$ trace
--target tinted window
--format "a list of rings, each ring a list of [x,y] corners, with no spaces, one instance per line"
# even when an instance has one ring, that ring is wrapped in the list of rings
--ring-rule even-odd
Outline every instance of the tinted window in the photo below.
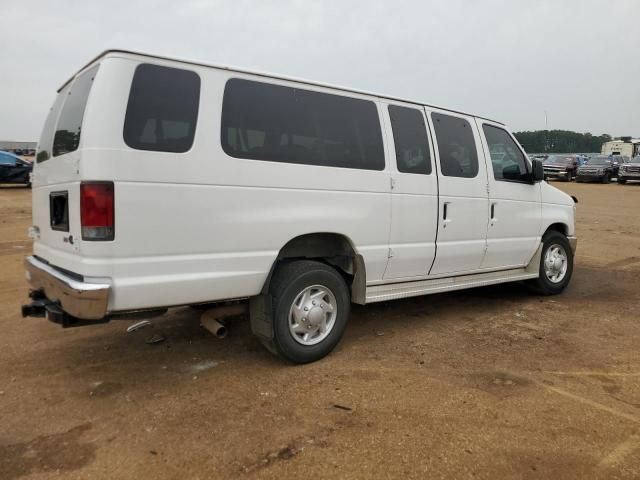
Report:
[[[478,161],[475,143],[472,131],[469,122],[461,118],[451,116],[437,113],[433,113],[432,118],[434,123],[434,127],[440,158],[441,171],[443,175],[456,177],[473,178],[478,174]]]
[[[64,104],[58,120],[53,141],[53,157],[77,150],[80,141],[81,129],[85,108],[92,84],[98,69],[97,64],[75,79],[65,97]]]
[[[64,99],[67,95],[69,87],[65,87],[57,96],[48,114],[41,134],[36,157],[36,162],[41,162],[49,159],[52,155],[53,140],[55,132],[55,124],[61,108]]]
[[[221,141],[224,150],[228,155],[239,158],[359,169],[382,170],[385,164],[380,125],[376,105],[370,101],[233,78],[226,83],[222,113]]]
[[[429,145],[423,114],[418,109],[390,105],[388,108],[391,122],[395,146],[397,167],[399,172],[431,174],[431,165]]]
[[[528,173],[527,162],[524,155],[517,145],[506,131],[500,128],[489,125],[483,125],[483,129],[489,149],[495,180],[505,180],[528,181]],[[572,160],[569,157],[563,157],[564,162]]]
[[[141,64],[136,69],[132,82],[124,124],[123,139],[128,146],[135,149],[179,153],[187,152],[193,144],[198,114],[200,89],[200,78],[195,72],[149,64]]]

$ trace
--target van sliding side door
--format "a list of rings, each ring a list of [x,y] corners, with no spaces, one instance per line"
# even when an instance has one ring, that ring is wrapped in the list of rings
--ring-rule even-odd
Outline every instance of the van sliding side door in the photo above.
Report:
[[[460,274],[479,270],[485,253],[489,206],[487,187],[487,173],[485,163],[482,157],[482,147],[473,118],[464,115],[428,110],[428,115],[434,134],[438,167],[439,195],[437,246],[436,257],[429,275]]]

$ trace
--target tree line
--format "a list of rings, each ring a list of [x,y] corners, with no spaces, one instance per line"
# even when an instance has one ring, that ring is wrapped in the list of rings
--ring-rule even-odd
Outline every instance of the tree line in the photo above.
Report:
[[[607,134],[596,136],[589,133],[580,133],[571,131],[559,130],[539,130],[537,131],[526,131],[513,133],[516,138],[526,151],[530,153],[587,153],[600,152],[602,144],[612,140],[611,136]]]

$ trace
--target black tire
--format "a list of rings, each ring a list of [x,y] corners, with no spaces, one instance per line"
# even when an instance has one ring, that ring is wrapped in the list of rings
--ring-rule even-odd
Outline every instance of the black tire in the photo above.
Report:
[[[567,174],[566,180],[567,182],[571,182],[573,179],[573,172],[571,171],[570,170]]]
[[[574,259],[573,252],[566,236],[556,231],[549,231],[542,237],[542,248],[539,267],[539,278],[529,281],[530,288],[540,295],[555,295],[561,293],[567,286],[570,282],[573,270],[573,261]],[[565,251],[567,258],[567,270],[562,280],[556,283],[552,282],[547,276],[545,270],[545,256],[549,248],[555,245],[560,245]]]
[[[603,184],[607,184],[610,183],[610,175],[607,173],[602,177],[601,181]]]
[[[272,297],[273,340],[263,342],[269,351],[291,362],[301,364],[319,360],[331,352],[339,342],[344,332],[349,315],[350,307],[350,296],[349,289],[343,277],[333,268],[319,261],[301,260],[281,264],[277,268],[271,281],[269,290]],[[326,337],[318,343],[313,345],[303,345],[296,340],[289,327],[289,315],[291,307],[298,296],[304,289],[315,285],[320,285],[329,290],[335,298],[337,309],[333,326]]]
[[[619,176],[618,175],[617,182],[619,184],[624,184],[626,183],[626,179],[622,178]]]

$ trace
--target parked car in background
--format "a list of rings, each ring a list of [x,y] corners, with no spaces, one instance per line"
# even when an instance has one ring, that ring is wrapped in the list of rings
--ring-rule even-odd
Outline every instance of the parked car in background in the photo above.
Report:
[[[630,161],[630,157],[621,155],[612,155],[611,157],[613,169],[613,176],[617,178],[618,174],[620,166]]]
[[[10,152],[0,151],[0,183],[7,183],[31,185],[32,165],[31,163]]]
[[[640,156],[636,156],[628,162],[623,163],[619,166],[619,170],[617,178],[617,183],[624,184],[628,181],[633,181],[635,180],[640,181]]]
[[[543,164],[545,179],[552,178],[559,178],[567,181],[571,181],[575,178],[580,162],[578,156],[574,155],[550,155],[544,162]]]
[[[613,162],[610,157],[604,156],[591,157],[587,164],[579,167],[577,173],[576,180],[577,182],[590,181],[599,181],[603,183],[608,183],[615,176]]]

